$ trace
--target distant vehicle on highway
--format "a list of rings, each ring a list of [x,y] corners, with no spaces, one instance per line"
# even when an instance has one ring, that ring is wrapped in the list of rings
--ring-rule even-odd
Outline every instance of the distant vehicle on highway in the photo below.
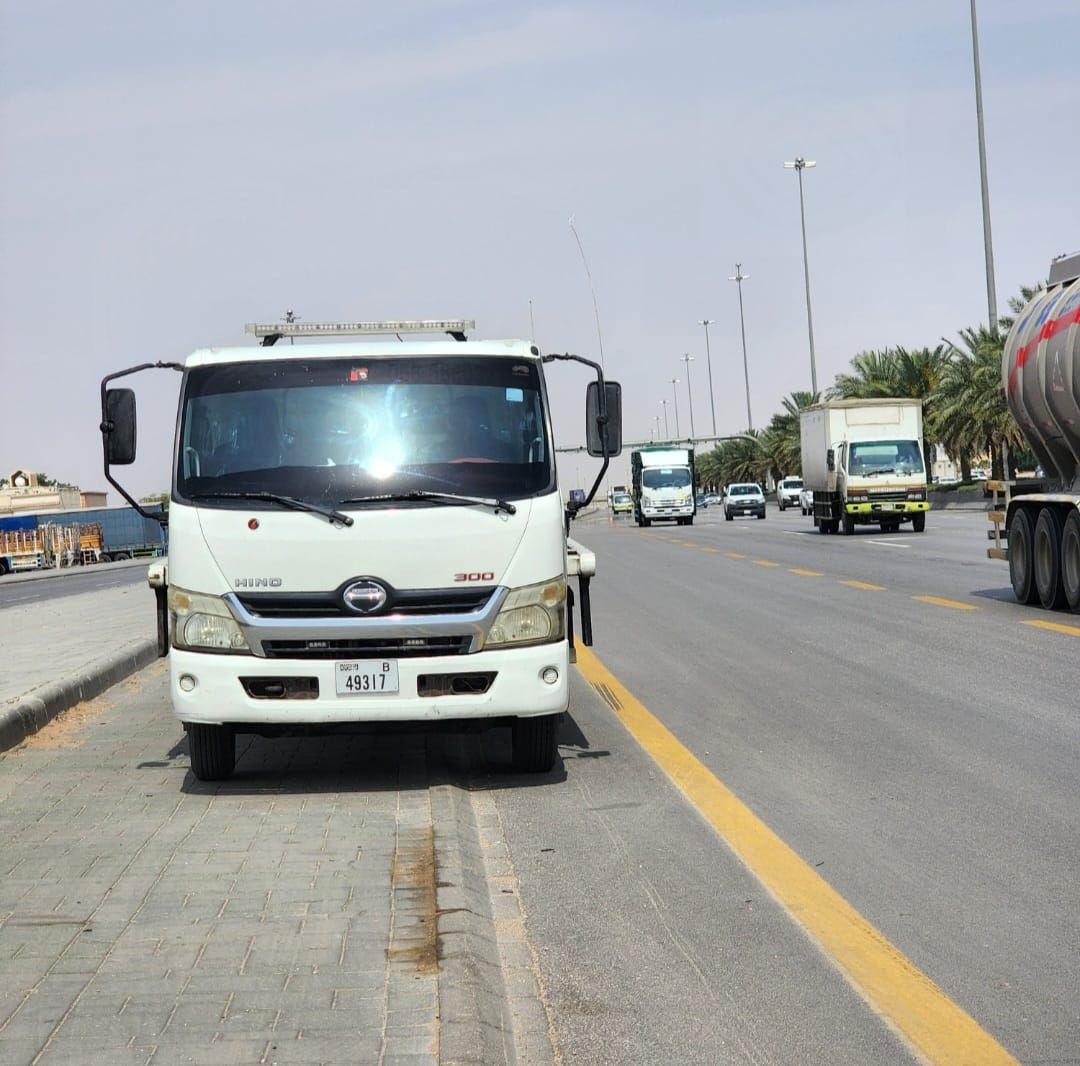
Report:
[[[713,492],[706,493],[704,497],[705,505],[718,506],[722,503],[723,498],[721,494]]]
[[[777,483],[776,492],[778,506],[781,511],[785,510],[788,506],[797,506],[799,502],[799,495],[805,484],[801,477],[784,477]]]
[[[611,504],[612,514],[629,513],[633,513],[633,502],[632,497],[627,493],[613,493]]]
[[[724,512],[726,520],[732,521],[737,514],[745,515],[750,514],[762,519],[766,518],[766,508],[765,497],[760,485],[753,483],[735,483],[728,486],[725,492]]]
[[[708,507],[708,498],[703,494],[698,494],[695,499],[696,508],[703,509]]]
[[[813,514],[813,491],[804,486],[800,491],[799,496],[799,504],[802,514],[806,516]]]

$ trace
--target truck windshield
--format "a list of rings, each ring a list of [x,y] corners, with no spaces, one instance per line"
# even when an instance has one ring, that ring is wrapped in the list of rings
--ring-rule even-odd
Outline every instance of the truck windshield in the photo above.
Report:
[[[848,472],[857,475],[871,475],[881,473],[915,474],[924,472],[924,468],[919,443],[914,440],[893,440],[888,441],[852,442],[848,459]]]
[[[540,376],[536,364],[516,359],[461,357],[440,359],[366,358],[361,355],[344,360],[272,360],[194,368],[186,375],[175,486],[180,499],[227,492],[271,492],[316,504],[334,506],[346,499],[427,491],[496,498],[522,498],[554,490],[550,443],[544,416]],[[414,506],[433,506],[417,494]],[[236,505],[225,498],[220,505]]]
[[[690,473],[688,468],[650,468],[642,471],[642,485],[649,489],[686,488],[690,486]]]

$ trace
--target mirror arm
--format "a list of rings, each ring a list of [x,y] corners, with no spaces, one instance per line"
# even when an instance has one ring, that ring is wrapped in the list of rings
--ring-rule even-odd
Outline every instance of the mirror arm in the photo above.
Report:
[[[107,418],[106,403],[107,386],[113,380],[148,369],[172,369],[183,372],[183,364],[159,361],[154,363],[145,363],[107,375],[102,379],[100,388],[101,418],[100,428],[103,440],[104,470],[104,477],[138,513],[157,522],[163,527],[168,524],[168,512],[164,508],[160,513],[148,512],[112,476],[108,459],[107,438],[116,425]]]
[[[550,353],[542,356],[542,362],[546,363],[558,360],[575,361],[592,368],[595,372],[599,387],[598,403],[599,407],[597,421],[602,430],[600,436],[603,449],[603,461],[602,466],[585,500],[580,502],[568,501],[565,510],[565,529],[568,536],[571,523],[579,511],[591,504],[606,473],[610,462],[607,444],[607,435],[604,429],[608,420],[605,383],[603,369],[599,363],[571,353]]]

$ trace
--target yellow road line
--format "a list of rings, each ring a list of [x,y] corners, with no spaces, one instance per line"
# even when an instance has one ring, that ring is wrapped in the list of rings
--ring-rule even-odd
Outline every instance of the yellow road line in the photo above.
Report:
[[[768,560],[760,559],[756,559],[752,561],[757,565],[769,568],[775,568],[780,566],[779,563]]]
[[[733,552],[726,552],[725,555],[730,558],[735,559],[745,559],[746,555]]]
[[[823,576],[823,573],[807,569],[799,568],[789,568],[789,572],[801,576],[814,577]]]
[[[919,595],[911,598],[919,601],[953,609],[974,611],[979,609],[977,606],[959,601],[952,600],[929,595]]]
[[[577,646],[577,666],[631,734],[758,879],[838,964],[859,993],[932,1063],[1003,1066],[1017,1061],[814,871],[788,845],[763,823],[609,672],[588,647]]]
[[[887,587],[855,580],[841,580],[840,583],[849,587],[863,590],[876,591],[887,591]]]
[[[1063,633],[1068,635],[1080,637],[1080,627],[1042,620],[1030,620],[1022,622],[1023,624]]]
[[[709,553],[719,553],[720,549],[715,548],[706,546],[702,548],[703,551]]]

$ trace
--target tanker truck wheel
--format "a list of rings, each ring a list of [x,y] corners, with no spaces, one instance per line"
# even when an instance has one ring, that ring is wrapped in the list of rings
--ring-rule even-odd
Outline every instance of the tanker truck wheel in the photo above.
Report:
[[[1066,601],[1062,579],[1061,554],[1063,521],[1055,508],[1044,507],[1040,512],[1036,523],[1033,548],[1034,578],[1040,603],[1045,609],[1054,610],[1062,608]]]
[[[1033,577],[1033,531],[1031,519],[1024,508],[1018,508],[1014,513],[1008,528],[1009,572],[1014,595],[1019,603],[1028,604],[1035,602],[1038,594]]]
[[[1073,612],[1080,611],[1080,512],[1074,509],[1069,514],[1064,524],[1061,545],[1061,567],[1063,588],[1067,605]]]

